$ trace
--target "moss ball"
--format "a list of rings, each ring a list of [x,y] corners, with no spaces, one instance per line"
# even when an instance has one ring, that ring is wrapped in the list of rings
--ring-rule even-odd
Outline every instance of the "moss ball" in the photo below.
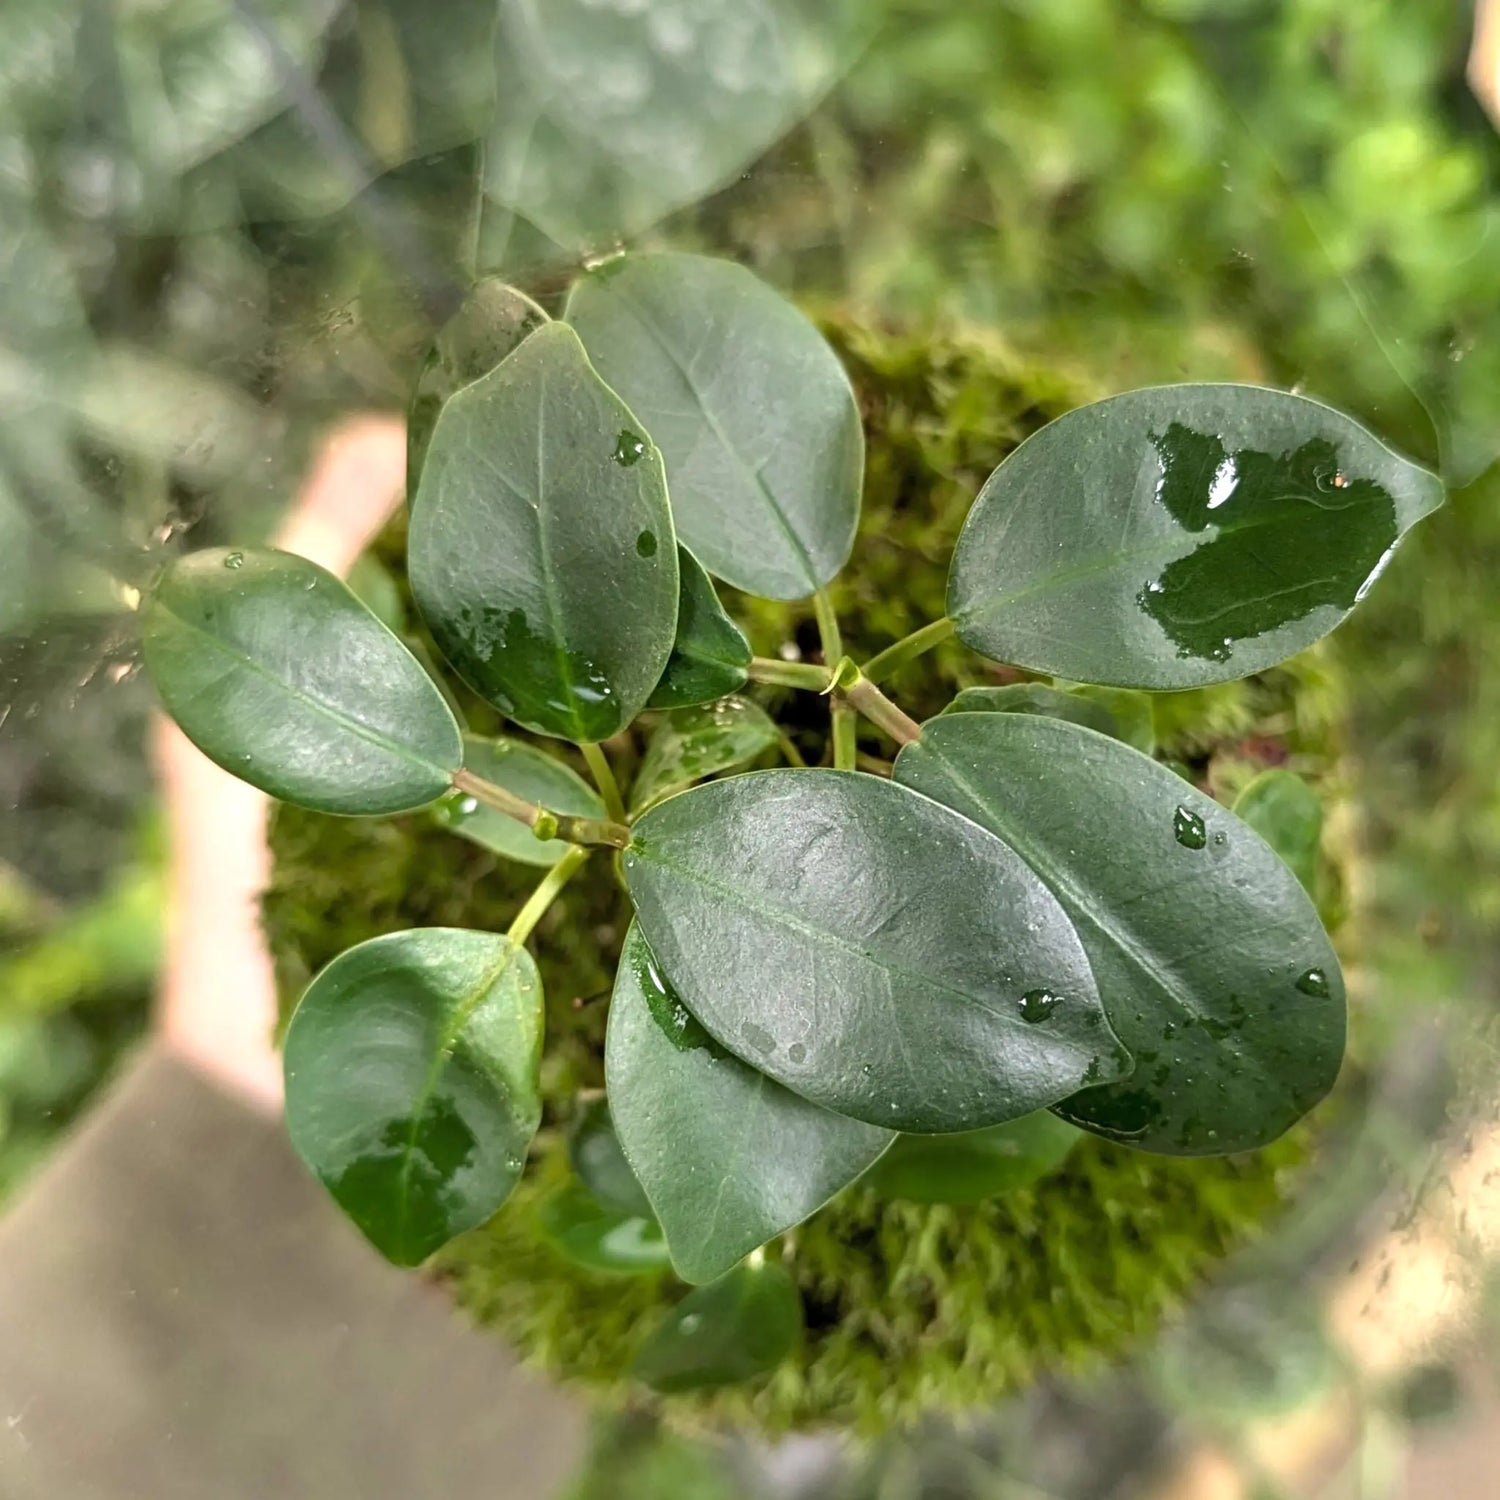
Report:
[[[1101,1364],[1151,1335],[1231,1251],[1272,1222],[1307,1147],[1304,1129],[1261,1151],[1216,1160],[1151,1157],[1086,1136],[1060,1168],[1031,1187],[970,1207],[887,1202],[858,1184],[766,1250],[790,1270],[803,1295],[808,1330],[800,1351],[758,1385],[655,1399],[628,1376],[636,1346],[686,1288],[669,1275],[606,1276],[565,1261],[537,1229],[536,1206],[568,1173],[563,1135],[583,1092],[600,1089],[607,997],[629,914],[608,861],[594,860],[545,916],[532,941],[547,991],[544,1121],[522,1183],[494,1220],[443,1250],[432,1266],[460,1305],[544,1369],[617,1406],[653,1405],[683,1426],[745,1420],[770,1433],[830,1424],[870,1432],[985,1405],[1039,1377]],[[997,462],[1043,423],[1097,394],[1015,360],[1000,343],[971,335],[897,334],[837,317],[823,323],[852,375],[866,423],[868,467],[860,536],[851,565],[831,589],[850,653],[862,659],[943,613],[947,560],[974,494]],[[429,923],[504,930],[539,872],[503,862],[418,814],[378,820],[337,818],[281,807],[272,822],[273,878],[262,909],[285,1004],[341,949],[382,932]],[[1265,764],[1288,764],[1336,795],[1341,693],[1324,657],[1315,652],[1251,680],[1153,698],[1160,754],[1223,796]],[[950,643],[893,676],[888,691],[916,718],[933,713],[961,686],[1023,677]],[[816,652],[812,610],[724,592],[760,654]],[[756,689],[812,764],[826,749],[826,706],[814,697]],[[404,547],[398,525],[380,548],[399,580]],[[610,745],[627,772],[641,746],[630,734]],[[492,712],[471,701],[476,730],[500,727]],[[878,760],[890,749],[872,735],[860,749]]]

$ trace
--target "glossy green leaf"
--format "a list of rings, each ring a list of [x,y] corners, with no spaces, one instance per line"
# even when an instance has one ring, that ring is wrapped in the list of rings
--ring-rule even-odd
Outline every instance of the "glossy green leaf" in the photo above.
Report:
[[[671,1263],[662,1229],[650,1216],[631,1215],[602,1203],[582,1183],[571,1180],[546,1198],[538,1208],[537,1223],[545,1239],[571,1261],[590,1270],[616,1274],[649,1274],[667,1270]]]
[[[596,791],[565,763],[533,745],[507,738],[488,739],[468,735],[464,737],[464,767],[483,779],[553,812],[591,818],[605,818],[604,804]],[[499,855],[527,864],[550,867],[566,853],[570,845],[561,839],[539,840],[526,825],[482,803],[469,794],[455,789],[433,808],[433,815],[442,825]]]
[[[659,804],[639,822],[622,864],[644,938],[691,1014],[727,1049],[815,1104],[885,1128],[917,1132],[954,1131],[1001,1123],[1063,1099],[1088,1082],[1116,1079],[1130,1067],[1104,1016],[1083,949],[1059,902],[1003,841],[934,801],[873,775],[817,770],[774,770],[708,783]]]
[[[448,400],[438,418],[412,513],[408,559],[412,590],[441,650],[476,691],[516,721],[539,732],[577,741],[602,741],[626,726],[645,704],[662,674],[675,637],[678,589],[677,551],[661,462],[635,417],[596,375],[571,328],[554,322],[536,331],[501,365]]]
[[[901,1135],[865,1177],[864,1183],[885,1197],[923,1203],[973,1204],[1027,1186],[1058,1168],[1082,1136],[1080,1130],[1046,1109],[988,1129],[949,1135]]]
[[[1249,1149],[1275,1139],[1328,1092],[1343,1057],[1345,1017],[1343,981],[1334,952],[1304,891],[1264,842],[1238,819],[1165,768],[1112,739],[1061,721],[1005,713],[938,717],[897,757],[895,777],[999,833],[1051,887],[1078,928],[1113,1027],[1136,1058],[1131,1079],[1081,1093],[1058,1110],[1073,1123],[1142,1148],[1172,1154],[1214,1154]]]
[[[870,7],[851,0],[694,0],[691,5],[621,4],[602,6],[587,0],[547,0],[547,4],[501,4],[493,73],[494,120],[486,139],[482,260],[491,265],[505,253],[510,238],[509,209],[567,249],[593,248],[635,235],[671,211],[687,205],[733,180],[799,119],[834,80],[869,25]]]
[[[686,1281],[704,1284],[722,1275],[755,1248],[807,1218],[875,1161],[894,1138],[890,1132],[821,1109],[764,1076],[718,1046],[694,1019],[660,973],[637,925],[627,935],[609,1016],[605,1063],[611,1107],[621,1142],[667,1236],[676,1272]]]
[[[528,951],[503,935],[432,927],[372,938],[339,956],[310,983],[289,1023],[284,1050],[287,1125],[294,1148],[353,1221],[389,1260],[415,1266],[450,1239],[493,1215],[518,1180],[541,1114],[538,1079],[543,1019],[541,982]]]
[[[1232,807],[1236,815],[1263,838],[1296,875],[1306,891],[1315,895],[1318,871],[1318,860],[1323,821],[1323,807],[1317,792],[1297,775],[1278,768],[1262,772],[1244,788]]]
[[[144,661],[167,710],[194,743],[218,765],[278,798],[321,811],[349,814],[389,813],[423,805],[444,794],[463,759],[459,729],[438,689],[412,655],[335,576],[305,559],[273,550],[216,548],[196,552],[170,565],[146,601],[142,618]]]
[[[407,432],[407,496],[414,497],[418,490],[422,467],[441,408],[458,391],[493,370],[522,343],[527,336],[549,321],[546,312],[523,293],[496,278],[483,278],[470,289],[456,314],[441,328],[423,365],[409,409]]]
[[[1241,677],[1285,659],[1333,629],[1370,587],[1400,536],[1444,498],[1440,480],[1393,453],[1354,421],[1312,400],[1254,386],[1176,385],[1131,392],[1071,412],[1030,437],[996,470],[980,492],[955,549],[947,605],[961,640],[993,659],[1084,682],[1173,690]]]
[[[638,812],[696,781],[748,763],[778,741],[777,725],[763,709],[745,698],[726,698],[715,702],[670,711],[653,732],[631,791],[631,810]]]
[[[610,1107],[604,1098],[592,1100],[583,1105],[569,1130],[568,1156],[575,1173],[600,1203],[624,1215],[649,1218],[654,1216],[650,1201],[624,1153],[613,1123]]]
[[[685,547],[678,546],[680,587],[676,637],[663,676],[648,701],[648,707],[668,710],[712,701],[734,692],[745,684],[752,653],[748,640],[724,610],[708,574]]]
[[[641,1345],[633,1365],[634,1374],[654,1389],[665,1394],[737,1384],[771,1373],[800,1343],[804,1325],[801,1298],[791,1276],[780,1264],[743,1265],[710,1285],[696,1289],[673,1308]]]
[[[753,594],[779,599],[806,598],[835,576],[850,556],[857,524],[863,473],[863,433],[851,385],[839,361],[815,327],[792,305],[744,268],[731,262],[678,253],[622,257],[578,281],[565,312],[601,374],[639,416],[663,453],[679,536],[709,572]]]

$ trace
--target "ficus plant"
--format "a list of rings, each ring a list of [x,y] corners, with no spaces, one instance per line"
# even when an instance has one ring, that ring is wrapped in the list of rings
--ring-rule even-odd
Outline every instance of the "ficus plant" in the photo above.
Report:
[[[634,912],[609,1004],[604,1099],[580,1099],[569,1144],[573,1178],[546,1203],[543,1230],[564,1254],[601,1271],[674,1273],[693,1288],[639,1350],[638,1373],[661,1391],[741,1380],[773,1366],[797,1341],[802,1313],[790,1277],[761,1251],[857,1179],[920,1201],[974,1201],[1049,1171],[1084,1130],[1150,1152],[1192,1156],[1246,1151],[1279,1137],[1330,1090],[1344,1054],[1345,993],[1338,961],[1308,891],[1319,809],[1297,778],[1276,771],[1245,790],[1236,815],[1151,754],[1149,693],[1218,683],[1266,669],[1328,634],[1363,597],[1405,531],[1443,500],[1442,484],[1318,401],[1254,385],[1190,384],[1135,391],[1071,411],[1024,442],[980,489],[951,559],[946,613],[863,663],[846,657],[826,589],[850,559],[861,500],[862,417],[840,362],[803,314],[740,266],[690,254],[622,255],[580,275],[558,316],[500,282],[479,282],[430,350],[410,408],[408,569],[412,593],[445,663],[422,662],[341,582],[309,562],[268,549],[205,549],[171,563],[143,603],[144,657],[169,712],[211,759],[278,798],[323,812],[371,816],[427,807],[457,834],[541,872],[508,931],[400,930],[350,948],[311,980],[284,1037],[288,1129],[295,1149],[373,1245],[408,1266],[499,1211],[522,1174],[542,1115],[543,995],[529,943],[540,919],[588,859],[612,860]],[[963,690],[936,718],[915,723],[880,685],[952,637],[1024,681]],[[822,650],[757,658],[714,583],[773,600],[812,600]],[[756,688],[827,702],[829,765],[807,766]],[[515,725],[500,739],[467,734],[446,671]],[[615,747],[638,728],[646,748],[626,786]],[[857,719],[892,742],[889,762],[859,753]]]

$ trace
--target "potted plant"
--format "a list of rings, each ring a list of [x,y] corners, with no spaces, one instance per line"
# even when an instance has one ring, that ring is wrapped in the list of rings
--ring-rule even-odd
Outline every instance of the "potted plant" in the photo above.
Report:
[[[1359,602],[1403,533],[1443,498],[1440,482],[1319,402],[1252,385],[1163,386],[1085,405],[983,345],[907,343],[844,323],[821,332],[744,268],[694,255],[613,257],[585,273],[553,313],[507,285],[478,282],[430,354],[413,400],[406,533],[390,538],[420,619],[409,647],[329,574],[283,553],[213,548],[169,565],[144,603],[145,659],[169,712],[211,758],[283,800],[267,923],[289,990],[308,982],[285,1033],[288,1121],[294,1146],[377,1248],[401,1264],[431,1263],[462,1301],[552,1368],[692,1418],[747,1412],[769,1429],[831,1420],[868,1426],[983,1401],[1045,1369],[1100,1356],[1147,1329],[1274,1206],[1343,1055],[1344,985],[1318,910],[1337,914],[1337,875],[1320,856],[1318,791],[1275,761],[1326,771],[1337,749],[1320,701],[1335,688],[1311,647]]]

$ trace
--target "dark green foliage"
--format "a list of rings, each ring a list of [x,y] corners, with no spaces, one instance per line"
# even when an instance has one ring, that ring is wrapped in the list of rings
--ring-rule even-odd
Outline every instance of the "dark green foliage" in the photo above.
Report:
[[[793,1269],[809,1315],[804,1350],[762,1386],[670,1399],[678,1413],[745,1414],[774,1429],[832,1420],[872,1427],[928,1409],[983,1403],[1040,1372],[1091,1363],[1151,1329],[1231,1245],[1265,1225],[1284,1191],[1280,1175],[1303,1151],[1295,1136],[1266,1151],[1223,1160],[1179,1161],[1139,1155],[1085,1137],[1062,1168],[1029,1188],[970,1208],[890,1203],[856,1187],[794,1231]],[[577,1089],[601,1087],[604,999],[623,938],[625,909],[604,862],[595,861],[538,928],[539,964],[549,993],[544,1125],[528,1172],[504,1212],[442,1253],[459,1300],[547,1365],[623,1400],[634,1350],[682,1288],[671,1278],[592,1275],[559,1254],[537,1225],[538,1204],[569,1180],[563,1131],[577,1116]],[[870,428],[870,480],[863,527],[850,570],[833,586],[850,650],[866,657],[941,609],[945,555],[966,507],[965,475],[975,484],[1041,414],[1012,362],[981,345],[906,342],[855,331],[835,337],[855,371]],[[278,876],[267,901],[267,919],[288,991],[314,966],[374,930],[427,922],[504,928],[532,882],[522,872],[411,817],[382,821],[333,819],[282,808],[274,824]],[[1306,658],[1252,680],[1156,699],[1162,753],[1184,758],[1195,776],[1232,786],[1269,731],[1310,770],[1327,764],[1339,700],[1325,666]],[[889,688],[916,712],[935,713],[958,686],[998,680],[984,664],[951,645],[895,675]],[[797,639],[802,608],[730,599],[766,655]],[[752,692],[783,712],[803,753],[819,758],[827,724],[776,689]],[[612,747],[625,770],[640,751],[640,739]],[[400,564],[399,526],[383,555]],[[1048,400],[1064,401],[1062,387],[1043,381]]]

